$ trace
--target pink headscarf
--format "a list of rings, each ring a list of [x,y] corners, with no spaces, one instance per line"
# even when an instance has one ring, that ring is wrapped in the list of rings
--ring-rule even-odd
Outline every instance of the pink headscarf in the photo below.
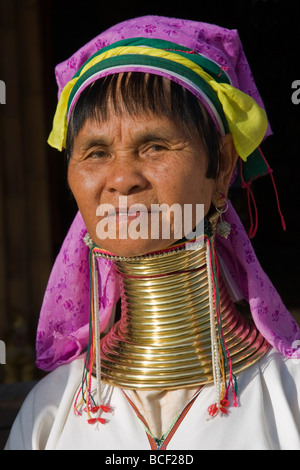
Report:
[[[88,344],[89,328],[89,248],[85,245],[83,238],[87,231],[82,216],[78,212],[65,239],[50,276],[42,307],[38,326],[36,347],[37,357],[36,363],[39,368],[50,371],[62,364],[72,361],[84,351]],[[260,106],[263,106],[241,45],[237,31],[229,30],[213,25],[186,20],[153,16],[145,16],[120,23],[102,33],[79,50],[71,58],[56,67],[56,77],[60,93],[65,85],[92,54],[104,47],[122,39],[137,37],[144,37],[168,40],[192,49],[202,54],[226,68],[233,85],[254,98]],[[300,358],[300,348],[293,347],[293,343],[300,339],[300,329],[284,305],[276,290],[258,262],[250,241],[238,216],[229,202],[229,207],[223,217],[231,226],[231,233],[228,239],[216,237],[216,248],[228,277],[249,304],[255,324],[266,340],[286,357]],[[108,326],[115,305],[120,296],[116,272],[112,261],[99,259],[100,285],[99,284],[100,328],[103,332]],[[272,133],[268,127],[266,136]]]

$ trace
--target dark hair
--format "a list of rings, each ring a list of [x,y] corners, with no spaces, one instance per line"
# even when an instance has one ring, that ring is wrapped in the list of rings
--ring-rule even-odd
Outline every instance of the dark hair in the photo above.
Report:
[[[198,134],[204,144],[208,157],[208,161],[206,177],[215,179],[218,174],[220,163],[220,137],[212,119],[200,101],[190,92],[180,85],[172,81],[168,81],[169,89],[165,85],[166,79],[157,75],[134,72],[120,74],[114,74],[99,79],[86,88],[81,94],[72,112],[68,126],[66,152],[68,162],[72,155],[74,138],[78,135],[87,119],[94,119],[99,122],[108,118],[111,105],[115,113],[120,113],[125,110],[131,115],[138,115],[145,112],[162,115],[176,120],[190,132]]]

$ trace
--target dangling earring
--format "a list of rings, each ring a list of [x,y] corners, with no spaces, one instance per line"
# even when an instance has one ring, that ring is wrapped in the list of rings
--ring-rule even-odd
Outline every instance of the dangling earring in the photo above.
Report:
[[[222,216],[228,209],[228,203],[224,195],[223,197],[224,201],[224,205],[221,207],[216,207],[217,212],[218,212],[220,217],[216,229],[217,233],[221,236],[227,239],[231,231],[231,227],[229,223],[223,220]]]

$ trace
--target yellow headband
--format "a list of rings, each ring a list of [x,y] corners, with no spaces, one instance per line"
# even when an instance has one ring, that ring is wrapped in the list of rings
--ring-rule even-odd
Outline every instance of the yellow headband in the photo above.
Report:
[[[62,92],[58,103],[53,123],[53,128],[49,137],[48,142],[52,147],[62,150],[65,146],[67,129],[67,112],[69,99],[72,91],[78,80],[88,71],[93,67],[107,59],[114,57],[124,57],[131,54],[165,59],[192,71],[200,77],[214,90],[221,105],[227,121],[229,129],[232,135],[236,149],[241,158],[244,160],[258,147],[265,135],[267,127],[267,119],[265,111],[248,95],[227,83],[219,83],[210,75],[204,71],[202,67],[185,56],[161,49],[141,46],[124,46],[108,50],[95,56],[87,62],[80,71],[80,73],[67,83]],[[130,66],[130,60],[126,64]],[[103,74],[105,68],[100,71]]]

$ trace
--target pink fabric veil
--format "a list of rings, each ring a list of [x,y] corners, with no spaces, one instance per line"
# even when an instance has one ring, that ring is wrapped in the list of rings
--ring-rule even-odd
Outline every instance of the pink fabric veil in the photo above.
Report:
[[[36,349],[37,358],[36,363],[38,367],[44,370],[51,370],[76,358],[87,346],[89,334],[89,295],[90,287],[89,258],[89,248],[85,245],[83,238],[87,231],[81,214],[78,212],[70,228],[55,262],[49,279],[44,298],[39,321],[37,334]],[[98,259],[101,282],[99,292],[99,303],[101,314],[101,331],[105,330],[109,322],[114,306],[119,298],[119,288],[114,266],[110,260]]]
[[[53,267],[45,294],[38,325],[36,349],[37,357],[36,363],[39,368],[50,371],[62,364],[70,362],[80,355],[87,346],[89,333],[89,249],[82,240],[87,231],[80,212],[75,218],[66,237]],[[263,107],[262,103],[241,45],[237,31],[194,21],[154,16],[145,16],[120,23],[102,33],[87,44],[66,61],[56,67],[56,75],[59,96],[64,86],[91,55],[103,47],[119,40],[134,37],[149,37],[168,40],[192,49],[206,56],[225,68],[234,86],[249,94]],[[227,273],[244,297],[249,302],[253,318],[257,327],[266,339],[286,357],[300,358],[300,348],[295,347],[300,337],[300,329],[284,305],[277,292],[258,262],[250,241],[238,216],[230,203],[229,208],[224,217],[231,225],[231,234],[227,240],[217,237],[216,248],[225,265]],[[100,326],[101,332],[107,328],[115,305],[119,297],[118,282],[114,266],[109,260],[99,260],[100,284],[99,288]],[[272,131],[268,127],[267,136]]]

